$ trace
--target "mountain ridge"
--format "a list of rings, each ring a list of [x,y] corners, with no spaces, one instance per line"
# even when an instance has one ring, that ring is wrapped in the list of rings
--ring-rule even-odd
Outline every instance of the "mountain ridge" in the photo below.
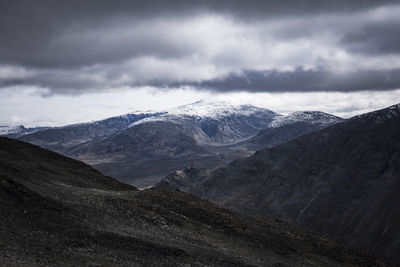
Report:
[[[299,112],[285,116],[274,112],[268,109],[245,105],[236,105],[224,102],[199,101],[194,103],[177,107],[156,113],[151,112],[132,114],[111,118],[93,123],[85,123],[50,129],[20,137],[20,139],[86,162],[97,168],[101,171],[122,181],[130,183],[140,187],[147,187],[153,185],[170,172],[189,166],[200,168],[221,166],[235,159],[247,156],[257,150],[286,142],[306,133],[311,132],[341,121],[341,118],[329,114],[318,112]]]

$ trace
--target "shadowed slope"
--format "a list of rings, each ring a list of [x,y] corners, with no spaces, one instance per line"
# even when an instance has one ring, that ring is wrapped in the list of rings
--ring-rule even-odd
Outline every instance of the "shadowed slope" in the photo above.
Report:
[[[195,266],[273,266],[277,264],[282,266],[305,265],[309,266],[376,265],[380,264],[376,258],[348,248],[317,235],[297,230],[282,222],[257,219],[233,213],[190,195],[170,189],[152,189],[140,191],[104,176],[87,165],[40,148],[14,140],[0,138],[0,246],[0,264],[7,265],[70,266],[93,265],[119,266],[123,265],[180,266],[191,264]]]

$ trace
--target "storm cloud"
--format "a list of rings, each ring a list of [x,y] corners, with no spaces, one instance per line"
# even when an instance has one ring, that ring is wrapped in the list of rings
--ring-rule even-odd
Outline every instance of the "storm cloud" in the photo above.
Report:
[[[241,1],[237,0],[215,1],[160,0],[138,1],[117,0],[59,1],[50,0],[24,1],[5,0],[0,2],[0,88],[9,88],[13,86],[34,86],[47,89],[48,94],[81,94],[124,87],[135,88],[143,86],[151,86],[162,90],[179,87],[189,87],[199,90],[226,92],[233,91],[264,92],[299,92],[332,91],[345,92],[367,90],[388,90],[400,88],[400,6],[397,1],[344,1],[290,0],[272,1]]]

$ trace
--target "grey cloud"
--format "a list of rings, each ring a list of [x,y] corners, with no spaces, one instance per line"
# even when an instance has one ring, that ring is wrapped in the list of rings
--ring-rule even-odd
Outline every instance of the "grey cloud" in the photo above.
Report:
[[[123,32],[116,34],[112,32],[119,31],[122,26],[115,25],[115,27],[102,29],[95,32],[88,30],[82,32],[78,31],[71,34],[66,34],[53,37],[50,41],[33,51],[22,51],[16,57],[11,54],[3,55],[3,58],[11,62],[15,61],[27,66],[43,68],[73,68],[101,63],[116,63],[133,57],[137,57],[145,55],[161,58],[179,58],[187,55],[193,52],[196,48],[195,43],[186,42],[184,43],[171,33],[170,35],[161,29],[154,29],[150,32],[143,31],[132,29],[129,33]],[[4,53],[9,50],[4,49]]]
[[[326,69],[308,70],[299,68],[293,71],[268,71],[246,70],[239,73],[232,73],[226,76],[200,82],[190,81],[167,81],[155,78],[151,80],[143,81],[134,79],[122,82],[107,81],[107,77],[100,78],[94,75],[80,75],[76,73],[71,73],[67,75],[63,73],[42,74],[26,79],[16,79],[10,80],[0,86],[25,85],[34,85],[43,88],[47,88],[51,90],[45,94],[80,94],[84,92],[93,91],[100,89],[108,89],[113,87],[124,86],[136,87],[143,86],[152,86],[165,89],[184,87],[191,87],[204,90],[223,92],[245,91],[250,92],[340,92],[362,91],[367,90],[378,91],[391,90],[400,88],[400,69],[395,69],[386,71],[368,70],[361,70],[344,73],[338,73]]]

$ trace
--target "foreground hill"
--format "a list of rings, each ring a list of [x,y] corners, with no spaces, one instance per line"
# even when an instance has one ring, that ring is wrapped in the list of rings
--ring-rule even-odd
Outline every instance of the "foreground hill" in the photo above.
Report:
[[[257,219],[233,213],[190,195],[170,189],[150,189],[141,191],[105,176],[85,164],[23,142],[0,137],[0,265],[23,266],[161,266],[245,266],[381,266],[385,265],[374,257],[346,247],[315,234],[297,230],[280,221]]]
[[[291,142],[258,152],[246,159],[234,161],[225,168],[220,168],[207,173],[191,169],[169,175],[160,185],[174,187],[213,201],[231,209],[239,210],[253,215],[276,216],[302,227],[344,240],[349,244],[363,248],[400,262],[400,184],[400,104],[389,108],[358,116],[322,130],[301,137]]]

